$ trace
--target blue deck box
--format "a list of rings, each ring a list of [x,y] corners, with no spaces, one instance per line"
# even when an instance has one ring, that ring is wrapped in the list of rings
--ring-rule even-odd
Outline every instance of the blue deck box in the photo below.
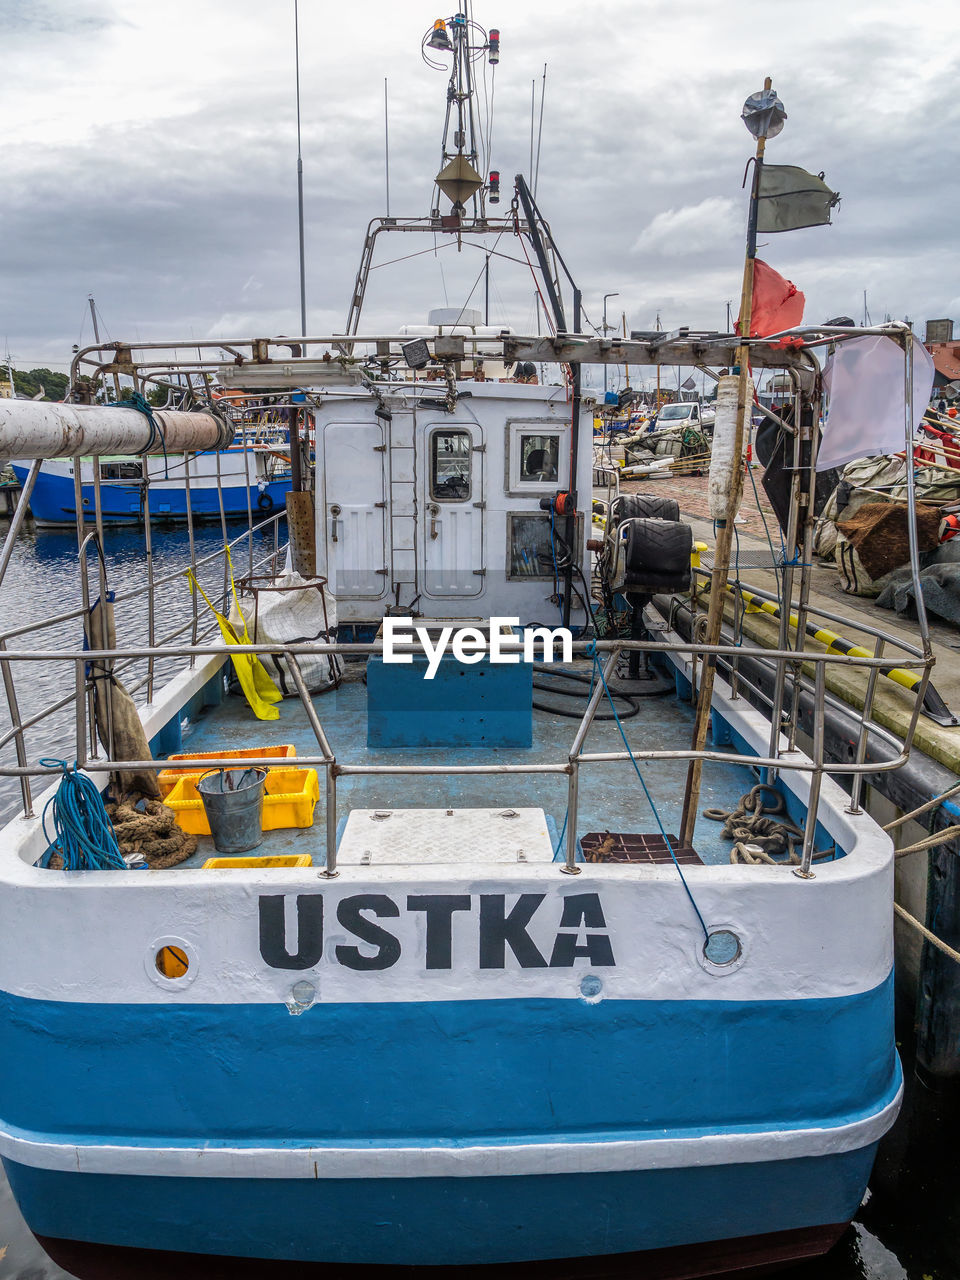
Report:
[[[504,748],[530,747],[532,743],[532,664],[492,664],[487,657],[475,664],[465,664],[448,655],[441,660],[432,680],[425,679],[428,665],[426,655],[419,654],[410,664],[384,663],[379,655],[370,655],[367,666],[367,747],[434,748],[473,746]]]

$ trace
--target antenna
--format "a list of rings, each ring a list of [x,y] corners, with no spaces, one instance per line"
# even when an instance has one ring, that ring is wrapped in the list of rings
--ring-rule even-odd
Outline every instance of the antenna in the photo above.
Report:
[[[451,59],[441,151],[441,168],[435,179],[435,186],[452,202],[452,218],[460,219],[465,213],[466,202],[473,201],[474,216],[483,215],[487,180],[476,169],[481,162],[477,139],[474,99],[475,90],[473,64],[486,55],[494,67],[499,60],[499,32],[495,30],[488,33],[464,12],[459,12],[448,21],[439,18],[422,38],[421,49],[424,62],[433,69],[446,70],[445,57],[450,54]],[[495,194],[499,198],[499,175],[490,175],[491,203]],[[497,179],[497,190],[493,189],[493,176]]]
[[[388,81],[386,77],[384,79],[384,125],[385,147],[385,176],[386,198],[386,216],[390,217],[390,197],[389,174],[389,135],[388,112]]]
[[[298,203],[299,255],[301,335],[306,336],[305,268],[304,239],[303,170],[301,144],[301,120],[298,0],[294,0],[296,108],[297,128],[297,169]]]
[[[528,172],[530,177],[531,183],[533,182],[534,160],[535,111],[536,95],[536,83],[535,78],[531,80],[531,105],[530,128],[530,146],[529,165]]]
[[[547,66],[545,62],[542,77],[541,94],[535,166],[531,175],[533,195],[536,199],[538,183],[543,122],[545,87],[547,72]]]

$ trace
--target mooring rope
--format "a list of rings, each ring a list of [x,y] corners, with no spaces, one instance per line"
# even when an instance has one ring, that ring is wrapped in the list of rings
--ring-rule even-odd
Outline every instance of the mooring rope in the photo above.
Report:
[[[960,952],[951,947],[936,936],[918,920],[897,903],[893,902],[894,912],[907,923],[923,935],[926,940],[960,965]]]
[[[960,837],[960,825],[952,825],[909,845],[901,847],[895,851],[895,858],[899,858],[944,845]]]

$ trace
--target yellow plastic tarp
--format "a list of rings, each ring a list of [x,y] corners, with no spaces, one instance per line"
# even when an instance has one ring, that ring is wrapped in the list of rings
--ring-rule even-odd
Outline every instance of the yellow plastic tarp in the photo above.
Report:
[[[275,720],[279,718],[279,711],[274,704],[282,700],[282,696],[257,654],[230,654],[242,690],[255,715],[262,720]],[[251,645],[255,642],[249,636],[245,620],[240,635],[226,616],[216,609],[197,581],[192,571],[187,571],[186,575],[192,589],[198,591],[216,618],[222,635],[228,646]],[[231,588],[239,617],[243,618],[234,582],[232,560],[227,549]]]

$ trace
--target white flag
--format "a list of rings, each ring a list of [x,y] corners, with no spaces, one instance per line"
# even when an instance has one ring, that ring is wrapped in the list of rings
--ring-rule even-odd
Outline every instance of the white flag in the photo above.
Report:
[[[842,466],[860,458],[901,453],[906,448],[904,351],[896,342],[885,336],[862,336],[837,345],[824,370],[824,386],[828,395],[828,405],[816,467],[820,471]],[[917,338],[913,336],[913,430],[917,429],[927,407],[933,383],[934,369],[932,358]]]

